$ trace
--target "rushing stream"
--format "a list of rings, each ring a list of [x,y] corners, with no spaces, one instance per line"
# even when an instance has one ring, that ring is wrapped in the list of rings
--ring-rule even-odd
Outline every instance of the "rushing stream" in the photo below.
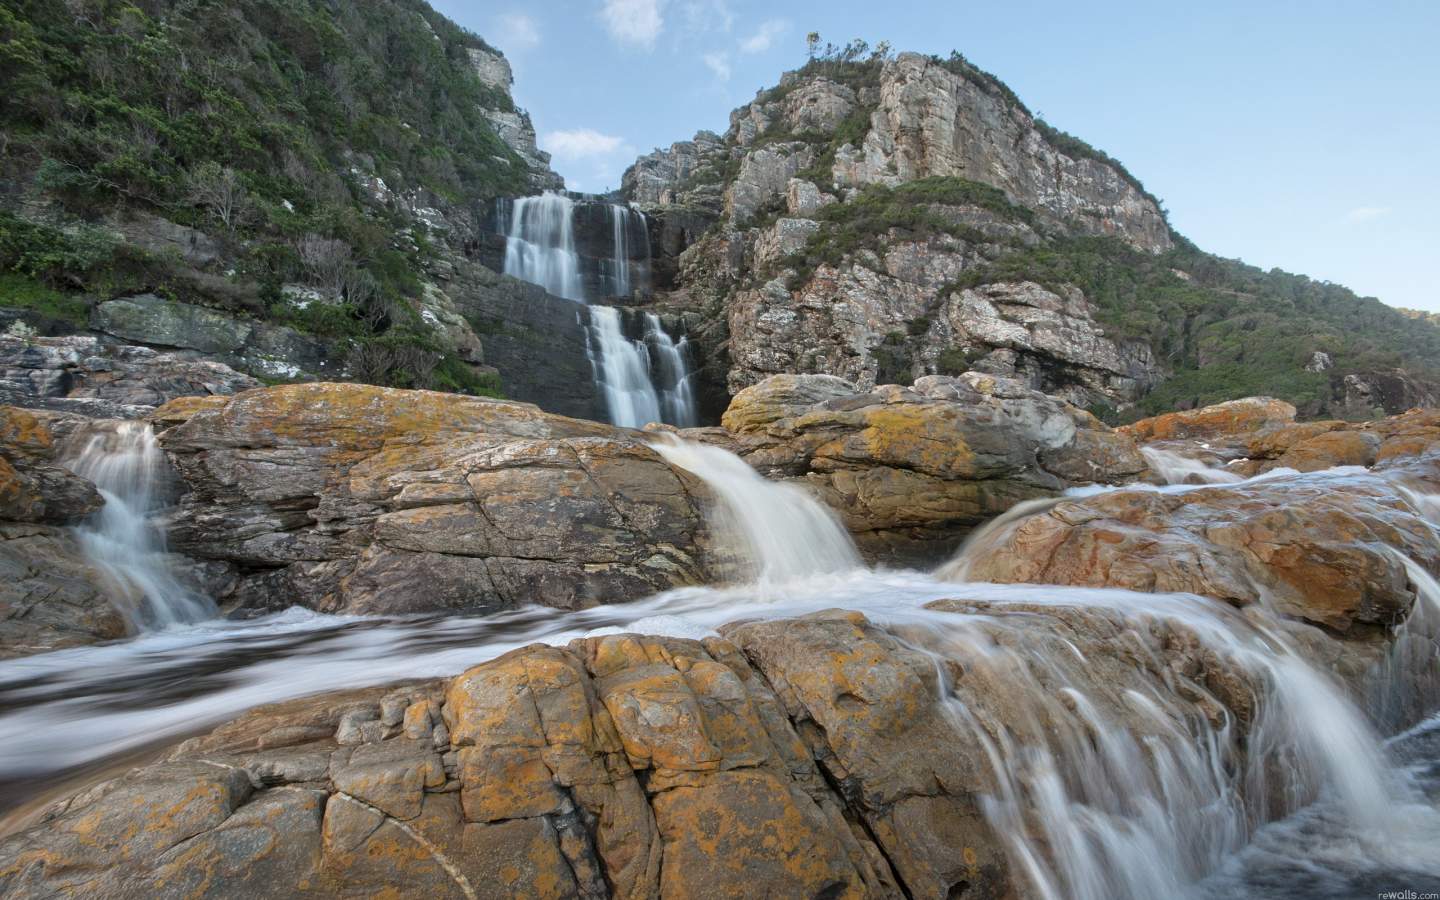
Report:
[[[12,809],[52,786],[103,770],[118,758],[203,730],[260,703],[414,677],[445,677],[524,644],[627,631],[698,638],[735,619],[791,616],[833,608],[856,610],[936,660],[937,667],[964,672],[945,699],[955,728],[985,749],[994,783],[982,806],[1028,896],[1059,900],[1373,897],[1388,890],[1440,891],[1440,717],[1382,744],[1375,722],[1328,676],[1310,666],[1287,641],[1285,625],[1259,609],[1244,612],[1199,596],[1045,586],[965,583],[964,556],[1002,533],[1043,500],[978,532],[966,552],[936,575],[865,570],[844,531],[820,505],[796,488],[767,482],[725,451],[657,438],[658,452],[706,480],[720,497],[716,532],[728,536],[749,580],[732,586],[683,588],[629,604],[574,611],[523,609],[484,617],[371,619],[324,616],[297,609],[256,621],[177,624],[125,641],[0,663],[0,790]],[[1170,673],[1157,649],[1179,643],[1220,664],[1254,705],[1244,728],[1215,697]],[[1427,607],[1410,624],[1423,630],[1440,621],[1440,587],[1416,566],[1411,576]]]

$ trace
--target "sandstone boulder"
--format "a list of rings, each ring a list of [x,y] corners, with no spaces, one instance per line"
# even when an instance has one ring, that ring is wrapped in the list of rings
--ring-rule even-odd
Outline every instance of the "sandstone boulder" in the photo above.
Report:
[[[1288,476],[1244,484],[1208,487],[1182,493],[1118,491],[1058,503],[1017,522],[979,545],[943,572],[958,579],[1002,583],[1031,583],[1197,593],[1243,606],[1267,604],[1285,614],[1347,634],[1359,626],[1390,626],[1404,620],[1416,598],[1400,556],[1411,558],[1432,572],[1440,571],[1440,543],[1431,524],[1387,480],[1370,474],[1322,477]]]
[[[1141,443],[1164,440],[1191,439],[1204,440],[1267,430],[1292,423],[1297,412],[1291,404],[1271,398],[1251,397],[1197,409],[1171,413],[1137,422],[1119,429]]]
[[[1030,895],[1026,873],[1052,855],[1045,832],[997,834],[982,806],[1059,785],[1023,783],[1023,760],[1093,755],[1093,731],[1101,722],[1157,746],[1189,746],[1198,715],[1221,734],[1238,782],[1284,760],[1248,759],[1242,749],[1267,697],[1265,676],[1240,646],[1212,642],[1184,615],[1129,616],[1121,609],[1019,601],[998,605],[965,599],[960,588],[956,599],[934,602],[928,622],[882,629],[861,614],[832,609],[786,620],[736,622],[701,640],[619,634],[520,648],[450,678],[329,694],[262,707],[172,750],[164,759],[58,802],[30,828],[0,841],[0,884],[10,897],[224,896],[233,898],[394,896],[653,900],[795,898],[810,900],[1007,900]],[[1006,857],[1018,838],[1036,855],[1020,867]]]
[[[346,384],[312,384],[270,388],[223,400],[180,400],[157,411],[155,420],[170,426],[159,438],[191,489],[169,520],[172,547],[199,558],[230,561],[243,567],[248,608],[281,608],[295,604],[330,612],[391,614],[485,612],[533,602],[568,608],[619,601],[706,580],[705,537],[693,477],[668,467],[650,448],[622,429],[547,414],[528,404]]]

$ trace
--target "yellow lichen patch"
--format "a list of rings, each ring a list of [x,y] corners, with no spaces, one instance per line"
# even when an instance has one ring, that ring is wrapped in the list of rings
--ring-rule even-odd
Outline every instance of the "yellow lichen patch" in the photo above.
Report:
[[[38,417],[27,411],[16,407],[0,407],[0,454],[22,458],[47,459],[53,456],[54,444],[53,436],[46,424]]]
[[[815,452],[815,456],[863,464],[874,464],[906,468],[943,478],[969,477],[977,474],[975,455],[966,443],[962,418],[955,410],[945,407],[915,405],[866,409],[862,418],[865,427],[860,432],[842,437],[822,445]]]

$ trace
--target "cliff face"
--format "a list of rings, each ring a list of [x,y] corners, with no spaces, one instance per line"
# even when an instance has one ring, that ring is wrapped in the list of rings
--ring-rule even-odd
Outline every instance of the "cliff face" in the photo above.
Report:
[[[691,341],[701,354],[701,387],[715,410],[737,392],[774,374],[829,373],[867,387],[972,370],[1022,380],[1031,387],[1117,417],[1184,409],[1250,394],[1282,395],[1308,415],[1397,414],[1434,396],[1440,332],[1339,287],[1210,257],[1172,233],[1157,202],[1116,160],[1034,118],[1007,87],[956,55],[947,60],[906,53],[893,58],[820,57],[733,113],[724,137],[708,132],[640,158],[624,177],[624,190],[650,216],[656,257],[654,304],[699,320]]]
[[[1132,404],[1167,373],[1147,345],[1107,338],[1082,290],[1070,284],[1053,291],[1032,282],[983,284],[958,292],[956,281],[1015,246],[1036,245],[1052,233],[1114,236],[1145,253],[1172,248],[1162,211],[1128,177],[1096,159],[1070,157],[1051,145],[1021,105],[932,58],[903,53],[856,76],[788,73],[779,86],[734,112],[724,138],[706,132],[640,159],[625,175],[625,190],[654,218],[659,280],[677,288],[681,303],[722,305],[724,320],[701,329],[710,391],[731,394],[777,373],[820,373],[846,378],[862,388],[971,369],[1014,378],[1083,406]]]

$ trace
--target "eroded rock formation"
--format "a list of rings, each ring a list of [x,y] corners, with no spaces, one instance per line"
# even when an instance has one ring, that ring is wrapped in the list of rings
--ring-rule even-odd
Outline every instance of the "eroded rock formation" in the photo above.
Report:
[[[370,896],[381,885],[401,896],[473,898],[807,898],[811,900],[941,900],[1021,897],[1024,884],[980,808],[980,794],[994,791],[998,776],[983,742],[998,733],[1056,749],[1085,733],[1079,719],[1041,688],[1055,670],[1022,654],[943,665],[855,613],[832,610],[794,619],[733,624],[703,640],[617,635],[526,647],[472,668],[454,679],[322,696],[265,707],[177,748],[163,760],[54,805],[33,828],[0,842],[0,882],[16,899],[51,895],[125,897],[203,890],[236,898]],[[1255,722],[1264,679],[1242,661],[1208,649],[1179,622],[1153,622],[1143,638],[1120,613],[1021,604],[1013,621],[976,613],[973,602],[944,601],[934,615],[1018,640],[1082,647],[1089,665],[1065,667],[1077,682],[1096,687],[1097,714],[1133,717],[1122,698],[1127,690],[1155,694],[1179,680],[1213,717],[1244,734]],[[979,716],[968,724],[945,706],[952,691]],[[1034,703],[1051,704],[1055,727],[1038,731]],[[1166,720],[1160,740],[1176,740],[1186,726]],[[1154,654],[1136,666],[1135,640]]]
[[[156,412],[162,444],[191,488],[169,520],[174,549],[202,558],[227,561],[247,572],[238,600],[248,609],[279,609],[296,604],[321,611],[356,613],[487,612],[533,601],[565,608],[631,599],[668,588],[705,582],[704,529],[692,477],[671,468],[632,433],[600,424],[550,415],[528,404],[343,384],[274,387],[236,397],[177,400]]]

